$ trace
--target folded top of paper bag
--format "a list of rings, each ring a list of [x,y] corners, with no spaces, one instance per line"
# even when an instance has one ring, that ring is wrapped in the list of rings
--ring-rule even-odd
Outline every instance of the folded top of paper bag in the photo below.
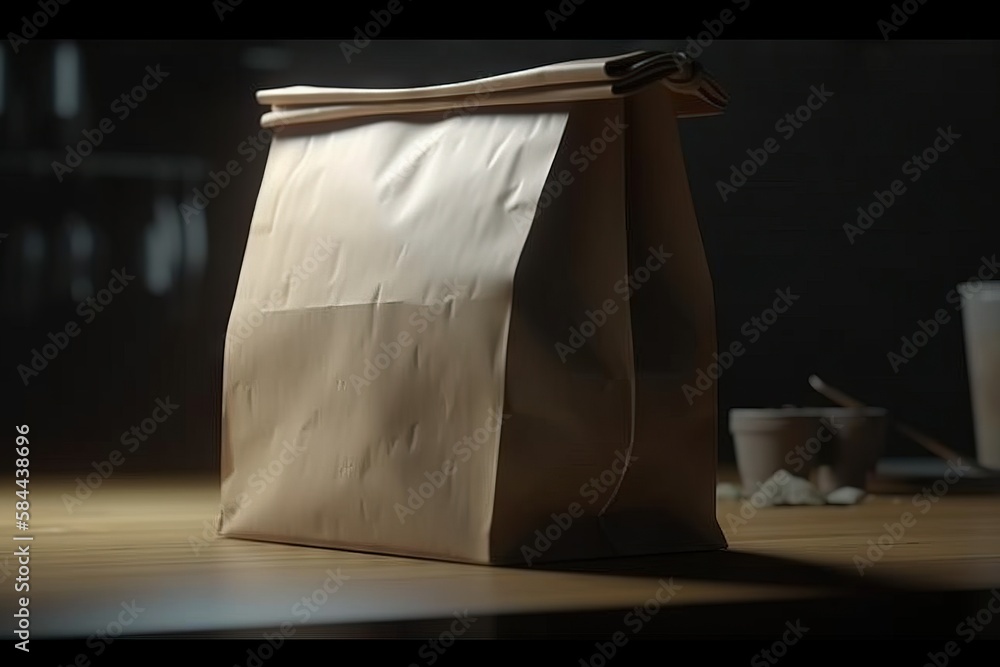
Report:
[[[718,83],[697,63],[681,52],[674,53],[643,51],[614,57],[570,61],[468,81],[413,88],[393,89],[329,88],[299,85],[257,92],[257,101],[273,108],[261,118],[262,127],[270,127],[384,115],[437,112],[459,109],[471,110],[486,106],[512,106],[528,104],[571,102],[602,99],[631,94],[651,85],[664,85],[674,94],[676,114],[679,118],[720,114],[728,103],[728,96]]]

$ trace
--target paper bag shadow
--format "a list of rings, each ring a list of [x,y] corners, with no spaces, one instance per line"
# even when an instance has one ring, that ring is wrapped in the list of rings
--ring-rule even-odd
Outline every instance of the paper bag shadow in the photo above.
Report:
[[[540,553],[537,532],[525,542],[529,552],[542,556],[537,563],[523,557],[509,565],[514,568],[656,578],[669,577],[707,581],[835,589],[843,595],[891,594],[907,591],[906,587],[887,576],[867,571],[863,578],[850,567],[842,569],[779,556],[765,555],[728,548],[668,553],[669,549],[658,548],[669,535],[673,535],[681,524],[673,525],[664,522],[662,515],[656,518],[639,513],[631,513],[626,516],[617,515],[613,521],[583,516]],[[561,560],[561,553],[573,548],[572,542],[592,539],[599,532],[608,546],[608,556],[589,560]],[[621,557],[615,553],[645,553],[649,555]]]

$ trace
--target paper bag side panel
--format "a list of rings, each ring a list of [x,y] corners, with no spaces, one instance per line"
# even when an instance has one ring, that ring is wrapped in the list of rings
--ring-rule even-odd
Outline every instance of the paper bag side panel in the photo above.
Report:
[[[599,479],[602,473],[619,467],[629,442],[631,426],[631,372],[630,325],[625,278],[627,262],[624,187],[624,107],[622,99],[574,104],[562,147],[552,169],[517,270],[507,358],[505,404],[507,419],[501,437],[491,551],[495,562],[533,563],[567,557],[578,558],[609,554],[594,519],[611,496],[613,485]],[[553,525],[553,515],[567,515],[572,506],[580,507],[570,527]]]
[[[223,483],[223,503],[228,507],[221,530],[224,535],[487,563],[502,404],[507,328],[514,271],[528,230],[508,223],[512,211],[534,209],[567,120],[564,112],[377,120],[314,133],[285,133],[273,141],[253,221],[231,321],[224,390],[228,476]]]
[[[717,390],[714,384],[695,396],[685,394],[684,387],[695,383],[698,369],[707,369],[717,349],[713,287],[689,186],[672,99],[667,90],[654,86],[627,100],[628,136],[627,166],[629,271],[637,285],[630,300],[636,379],[635,466],[630,469],[608,518],[625,549],[636,551],[656,550],[658,546],[693,550],[725,547],[725,541],[717,522],[715,504],[717,452]]]
[[[232,389],[237,379],[247,373],[243,345],[263,322],[264,311],[278,303],[276,298],[261,299],[246,296],[258,291],[262,275],[281,275],[283,256],[267,254],[267,239],[273,224],[275,203],[287,173],[288,158],[301,159],[305,146],[286,145],[280,157],[274,157],[269,146],[261,183],[251,220],[224,343],[223,378],[221,416],[221,457],[222,499],[217,528],[221,534],[228,529],[229,520],[243,506],[248,505],[250,496],[243,491],[232,491],[237,462],[240,458],[237,449],[241,439],[234,438],[233,429],[242,427],[238,420],[235,424],[230,410]],[[248,475],[239,475],[242,484]],[[294,156],[289,155],[294,148],[298,149]],[[272,145],[279,141],[276,136]]]

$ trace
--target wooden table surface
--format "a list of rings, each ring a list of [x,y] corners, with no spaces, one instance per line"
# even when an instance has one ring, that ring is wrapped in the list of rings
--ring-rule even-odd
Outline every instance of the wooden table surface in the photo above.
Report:
[[[125,603],[141,610],[124,630],[128,635],[248,636],[289,624],[299,636],[419,636],[448,625],[456,613],[474,618],[469,636],[573,635],[604,632],[621,624],[624,613],[653,599],[664,578],[678,585],[657,634],[699,636],[779,631],[785,619],[808,613],[834,631],[862,632],[870,625],[866,615],[877,609],[895,628],[919,626],[918,609],[935,609],[943,628],[955,626],[963,609],[974,613],[1000,584],[1000,495],[948,493],[921,513],[912,495],[872,496],[859,506],[767,508],[752,513],[735,501],[720,501],[717,515],[731,545],[728,551],[554,565],[543,568],[488,567],[215,538],[211,528],[219,499],[216,480],[133,480],[112,477],[69,512],[63,494],[74,494],[75,480],[32,480],[31,515],[31,605],[33,637],[87,636],[119,617]],[[339,573],[340,587],[309,611],[300,601],[322,589],[331,572]],[[17,575],[14,556],[0,562],[0,577],[8,581]],[[888,538],[886,526],[899,522],[906,511],[915,518]],[[860,575],[854,557],[871,558],[872,565]],[[887,549],[869,554],[869,542],[881,539]]]

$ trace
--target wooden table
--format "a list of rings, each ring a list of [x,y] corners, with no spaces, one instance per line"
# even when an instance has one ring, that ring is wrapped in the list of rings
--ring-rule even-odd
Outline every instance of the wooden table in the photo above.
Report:
[[[385,637],[424,636],[450,626],[457,615],[476,619],[463,630],[471,637],[601,636],[621,628],[627,612],[653,599],[664,578],[678,585],[674,598],[647,621],[643,636],[707,637],[780,633],[786,620],[802,618],[815,637],[845,632],[901,635],[952,632],[964,615],[982,607],[1000,584],[1000,496],[948,493],[921,515],[910,495],[871,497],[860,506],[769,508],[740,516],[740,502],[719,502],[718,517],[731,545],[729,551],[568,564],[543,568],[487,567],[215,538],[211,528],[218,501],[216,480],[134,480],[112,477],[69,513],[62,494],[73,494],[74,480],[32,480],[31,500],[31,602],[33,638],[87,636],[121,616],[124,603],[141,609],[124,629],[125,635],[245,636],[284,629],[299,636]],[[866,550],[909,510],[916,520],[881,542],[892,545],[877,559]],[[301,601],[324,588],[337,588],[310,611]],[[10,580],[17,565],[12,556],[0,562],[0,577]],[[853,558],[857,555],[873,560],[862,577]],[[985,636],[1000,636],[1000,620],[984,630]]]

